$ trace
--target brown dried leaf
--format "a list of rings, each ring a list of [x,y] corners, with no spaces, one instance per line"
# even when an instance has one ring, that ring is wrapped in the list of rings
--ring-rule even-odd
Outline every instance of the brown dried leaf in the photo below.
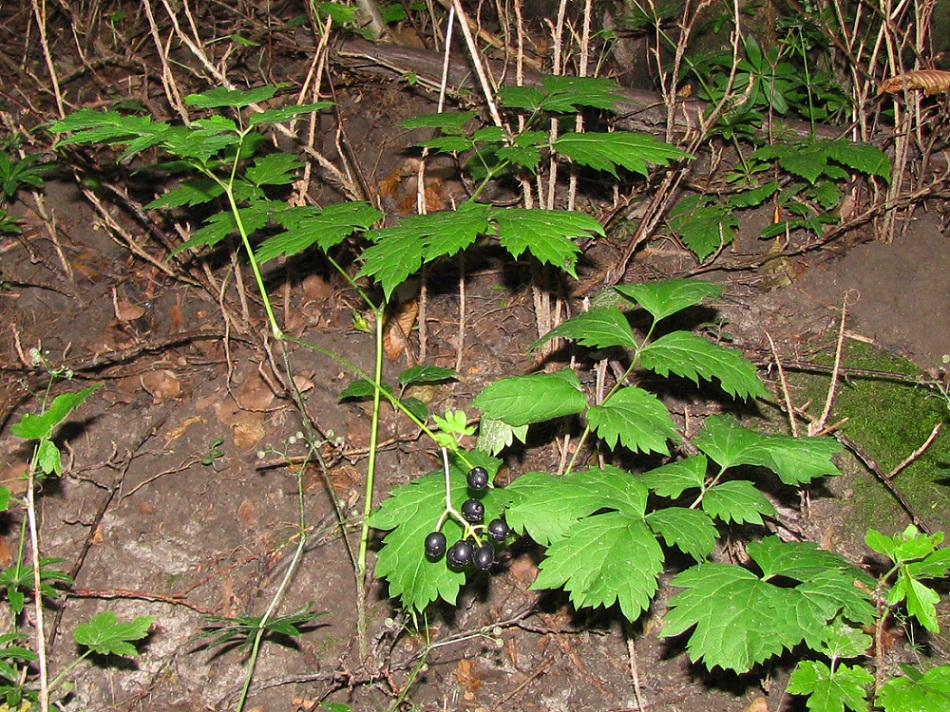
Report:
[[[403,303],[388,315],[384,326],[383,343],[386,354],[390,360],[395,361],[406,350],[407,356],[411,366],[413,358],[409,342],[409,335],[414,327],[418,314],[418,301],[414,299]]]
[[[457,662],[456,677],[460,685],[464,691],[463,697],[469,701],[474,700],[476,694],[481,684],[481,680],[476,675],[476,665],[474,661],[470,659],[462,659]]]
[[[916,89],[923,89],[926,96],[950,92],[950,71],[930,69],[931,70],[920,70],[909,72],[886,79],[879,85],[878,94],[889,93],[895,93],[903,90]]]
[[[166,432],[165,437],[165,449],[173,442],[181,437],[190,426],[204,422],[204,419],[200,416],[194,415],[183,420],[180,425]]]
[[[177,375],[172,371],[164,369],[149,372],[141,376],[140,382],[142,386],[153,398],[154,403],[159,403],[171,399],[177,399],[181,394],[181,385]]]
[[[258,369],[250,372],[238,392],[236,398],[238,405],[243,409],[264,411],[269,408],[275,396],[272,390]]]

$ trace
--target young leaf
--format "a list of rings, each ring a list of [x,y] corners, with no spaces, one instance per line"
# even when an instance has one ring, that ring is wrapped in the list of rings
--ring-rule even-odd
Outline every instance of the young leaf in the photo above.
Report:
[[[459,589],[465,578],[465,574],[451,570],[444,561],[430,561],[424,556],[426,536],[432,532],[445,506],[444,473],[436,472],[396,489],[370,517],[369,524],[376,529],[389,530],[378,556],[375,575],[388,580],[390,596],[398,597],[405,608],[421,611],[438,598],[451,604],[455,603]],[[454,502],[461,502],[469,495],[465,474],[455,465],[451,469],[451,497]],[[490,488],[481,499],[489,513],[502,513],[508,501],[505,491],[497,488]],[[462,528],[455,520],[449,518],[441,529],[451,543],[461,537]]]
[[[888,603],[892,606],[904,600],[909,615],[914,616],[924,628],[935,633],[939,632],[939,626],[936,609],[936,604],[939,600],[939,594],[935,591],[908,575],[905,569],[901,569],[897,581],[888,594]]]
[[[501,421],[515,427],[548,420],[581,412],[586,405],[586,399],[576,374],[570,368],[550,373],[539,373],[526,376],[516,376],[498,380],[485,387],[471,404],[481,410],[487,418]]]
[[[536,349],[554,338],[564,338],[577,341],[582,346],[598,349],[619,346],[631,349],[637,349],[639,345],[625,315],[617,307],[608,306],[592,308],[588,311],[580,313],[557,326],[532,345],[531,349]]]
[[[398,381],[403,387],[418,384],[434,383],[453,379],[457,377],[458,373],[451,369],[440,367],[420,364],[409,368],[403,371],[398,377]]]
[[[61,423],[93,393],[102,385],[98,384],[83,389],[79,391],[66,393],[57,396],[41,415],[26,414],[22,417],[21,421],[10,428],[11,432],[19,438],[30,440],[42,440],[50,438],[56,427]]]
[[[638,479],[642,484],[655,491],[658,495],[674,499],[679,498],[686,489],[703,488],[708,465],[707,457],[700,454],[656,468],[640,475]]]
[[[784,483],[792,485],[810,481],[820,476],[840,474],[829,458],[840,451],[840,446],[832,437],[798,438],[781,435],[763,434],[744,428],[733,416],[712,416],[705,421],[705,429],[694,441],[695,445],[724,469],[738,465],[751,465],[767,467],[777,474]]]
[[[527,436],[528,425],[512,426],[500,420],[484,417],[480,419],[477,447],[494,456],[501,452],[505,448],[511,446],[516,438],[523,443]]]
[[[863,712],[867,710],[866,691],[867,686],[875,681],[873,675],[862,667],[839,664],[833,672],[825,663],[814,661],[801,661],[791,675],[787,688],[787,693],[799,695],[808,695],[807,708],[813,712],[844,712],[846,707],[855,712]]]
[[[492,220],[496,224],[499,243],[516,259],[527,249],[539,261],[563,269],[576,279],[575,268],[580,249],[572,240],[594,234],[604,236],[603,227],[595,219],[582,213],[565,211],[511,208],[492,212]]]
[[[286,230],[264,240],[255,252],[258,261],[265,262],[280,255],[291,256],[302,252],[315,244],[322,250],[326,251],[338,244],[355,232],[368,230],[370,226],[382,217],[382,213],[365,202],[354,201],[340,204],[328,206],[322,210],[311,206],[301,206],[276,212],[273,219]]]
[[[715,283],[692,279],[668,279],[637,284],[616,286],[615,290],[626,298],[635,302],[650,314],[656,322],[699,303],[705,299],[719,297],[723,288]]]
[[[564,537],[552,543],[547,550],[547,557],[541,562],[539,575],[532,586],[534,590],[563,587],[574,605],[587,607],[610,606],[617,602],[623,615],[630,621],[636,620],[647,607],[657,588],[657,578],[663,567],[663,553],[653,533],[647,526],[642,516],[635,516],[625,512],[613,511],[582,519],[566,532]]]
[[[675,546],[698,562],[702,561],[714,550],[718,533],[713,522],[707,514],[701,511],[679,507],[666,507],[647,514],[646,520],[652,531],[662,537],[668,546]]]
[[[610,449],[614,449],[618,441],[630,451],[653,452],[669,455],[667,440],[678,441],[678,436],[674,424],[666,407],[656,396],[640,388],[629,386],[620,389],[602,404],[590,407],[587,417],[591,427]]]
[[[538,472],[526,473],[505,489],[512,502],[505,515],[507,523],[514,531],[527,532],[536,541],[545,546],[564,537],[569,529],[581,518],[603,509],[619,510],[629,515],[643,517],[648,491],[628,473],[615,467],[609,466],[603,470],[594,468],[561,476]]]
[[[702,502],[703,510],[711,517],[727,522],[762,524],[761,514],[770,515],[774,514],[774,508],[761,492],[750,482],[745,480],[734,480],[719,483],[705,492]]]
[[[723,390],[734,397],[745,399],[752,397],[768,398],[769,394],[756,374],[755,367],[737,352],[684,331],[677,331],[665,335],[645,347],[641,353],[641,362],[644,367],[665,377],[672,373],[689,379],[698,385],[699,378],[706,380],[718,379]]]
[[[139,653],[131,641],[141,640],[147,636],[153,620],[152,616],[143,616],[129,622],[120,623],[116,614],[112,611],[104,611],[86,623],[80,624],[76,627],[73,636],[76,643],[86,647],[100,655],[116,655],[124,657],[137,657]]]
[[[567,133],[554,140],[554,150],[564,155],[583,166],[599,171],[605,171],[617,178],[617,165],[644,176],[649,173],[647,163],[666,167],[672,161],[692,157],[677,148],[650,135],[628,131],[616,131],[612,133]]]
[[[351,398],[356,399],[372,397],[375,391],[375,385],[366,379],[358,378],[353,381],[344,388],[338,395],[338,400],[350,399]],[[391,394],[393,389],[386,383],[381,383],[381,388],[385,391]]]
[[[944,665],[926,671],[920,678],[900,677],[892,678],[885,683],[878,693],[876,703],[884,708],[885,712],[936,712],[950,709],[950,666]]]

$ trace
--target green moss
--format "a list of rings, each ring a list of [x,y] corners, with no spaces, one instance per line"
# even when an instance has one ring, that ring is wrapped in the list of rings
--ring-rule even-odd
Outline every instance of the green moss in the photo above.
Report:
[[[829,424],[847,418],[840,430],[888,474],[926,440],[936,424],[949,416],[946,400],[921,385],[877,377],[851,376],[840,381]],[[936,528],[950,529],[950,428],[945,428],[926,453],[893,478],[893,482],[903,493],[918,515]],[[891,533],[904,527],[908,522],[907,516],[879,480],[861,466],[846,468],[854,471],[846,487],[852,494],[854,525],[877,528]],[[913,375],[921,373],[914,363],[859,342],[848,342],[843,360],[844,368]],[[798,392],[796,401],[811,400],[810,413],[819,413],[823,406],[830,380],[828,375],[795,374],[791,382]],[[830,365],[832,358],[822,361]]]

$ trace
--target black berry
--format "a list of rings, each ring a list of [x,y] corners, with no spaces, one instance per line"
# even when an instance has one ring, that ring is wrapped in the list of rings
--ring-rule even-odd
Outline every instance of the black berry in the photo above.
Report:
[[[471,524],[480,524],[484,517],[485,508],[483,502],[473,498],[465,501],[461,508],[461,514],[464,519]]]
[[[475,549],[471,542],[464,540],[459,540],[449,549],[446,558],[448,565],[453,568],[462,568],[468,565],[472,560],[475,553]]]
[[[489,476],[485,469],[481,467],[474,467],[467,473],[467,481],[468,487],[475,491],[482,491],[488,486]]]
[[[489,537],[496,542],[502,542],[510,535],[510,529],[504,520],[499,518],[491,521],[488,525],[487,529]]]
[[[426,537],[425,544],[425,552],[428,559],[436,561],[442,557],[446,550],[446,539],[445,535],[437,531],[431,533]]]
[[[494,548],[490,543],[485,542],[474,552],[474,561],[475,567],[482,571],[486,571],[490,569],[494,562]]]

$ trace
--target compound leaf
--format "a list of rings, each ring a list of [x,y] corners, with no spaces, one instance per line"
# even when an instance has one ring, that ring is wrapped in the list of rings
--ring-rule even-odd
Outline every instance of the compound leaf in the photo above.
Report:
[[[604,469],[594,468],[561,476],[535,472],[524,475],[506,488],[512,503],[504,516],[514,531],[527,532],[538,544],[547,545],[564,537],[566,532],[581,518],[603,509],[619,510],[631,516],[642,518],[646,505],[648,490],[627,473],[615,467],[609,466]]]
[[[292,183],[295,178],[293,172],[303,166],[302,162],[293,154],[282,152],[278,152],[255,158],[253,164],[246,169],[245,176],[249,182],[257,186],[272,185],[284,185]]]
[[[701,511],[679,507],[667,507],[650,513],[646,518],[647,523],[654,532],[662,537],[668,546],[675,546],[698,562],[704,560],[715,548],[717,533],[716,527],[708,515]]]
[[[554,141],[553,146],[557,152],[570,158],[579,164],[593,169],[608,172],[617,178],[617,166],[645,176],[648,175],[648,164],[667,166],[670,161],[690,157],[679,149],[650,135],[634,132],[588,133],[571,133],[563,134]]]
[[[137,657],[138,652],[131,641],[141,640],[147,636],[153,620],[153,616],[143,616],[129,622],[120,623],[114,611],[104,611],[85,623],[77,625],[73,635],[75,642],[101,655],[117,655],[125,657]]]
[[[708,668],[720,667],[742,673],[799,642],[801,635],[794,613],[794,591],[771,585],[743,568],[734,565],[715,563],[701,563],[674,577],[672,585],[685,588],[671,599],[660,637],[673,637],[695,627],[688,641],[687,651],[692,661],[702,660]]]
[[[193,233],[191,238],[185,241],[174,250],[174,254],[178,254],[186,250],[204,246],[212,247],[231,234],[239,228],[234,214],[230,209],[214,214],[206,218],[204,226]],[[270,218],[267,204],[256,204],[246,207],[238,208],[238,213],[243,227],[248,235],[265,226]]]
[[[640,388],[629,386],[620,389],[602,404],[590,407],[587,417],[591,427],[610,449],[614,449],[618,441],[630,451],[653,452],[669,455],[667,440],[678,440],[678,436],[668,410],[656,396]]]
[[[528,425],[512,426],[500,420],[483,417],[480,421],[477,447],[493,455],[500,453],[503,449],[512,445],[515,438],[522,442],[526,441]]]
[[[464,131],[464,125],[478,115],[472,111],[462,112],[453,112],[449,111],[424,115],[404,120],[401,124],[403,128],[410,129],[426,128],[439,130],[446,134],[453,135],[462,135]]]
[[[846,707],[855,712],[862,712],[867,709],[866,687],[875,680],[873,675],[862,667],[839,664],[833,672],[824,662],[812,661],[801,661],[791,675],[787,688],[787,692],[798,695],[808,695],[807,708],[813,712],[844,712]]]
[[[700,195],[684,197],[672,210],[668,221],[671,229],[680,239],[685,247],[694,253],[701,262],[724,246],[733,243],[739,223],[738,217],[729,206],[715,203],[706,204]]]
[[[587,607],[608,606],[618,603],[621,611],[628,620],[636,620],[647,607],[657,588],[657,578],[663,567],[663,552],[652,533],[641,516],[634,516],[626,512],[612,511],[580,520],[565,533],[564,537],[552,543],[547,550],[547,557],[541,562],[539,575],[532,586],[535,590],[563,587],[574,605]]]
[[[774,513],[774,508],[765,496],[750,482],[746,480],[733,480],[720,483],[706,491],[703,497],[702,504],[703,510],[710,516],[728,522],[762,524],[761,514],[770,515]]]
[[[834,160],[844,166],[867,175],[875,175],[890,183],[891,170],[888,156],[874,145],[853,142],[846,139],[833,140],[825,143],[828,155]]]
[[[471,404],[483,411],[485,417],[502,421],[515,427],[548,420],[581,412],[586,405],[586,399],[576,374],[570,368],[550,373],[540,373],[501,379],[485,387]]]
[[[338,244],[355,232],[368,230],[370,226],[382,217],[382,213],[365,202],[355,201],[328,206],[322,210],[312,206],[301,206],[276,212],[274,216],[275,221],[284,228],[284,231],[266,239],[255,251],[256,258],[262,263],[281,255],[291,256],[302,252],[315,244],[321,249],[325,251]]]
[[[889,680],[882,686],[877,697],[877,704],[883,707],[886,712],[941,712],[950,709],[950,666],[944,665],[929,670],[919,677],[896,677]]]
[[[672,373],[689,379],[698,384],[700,378],[707,380],[718,379],[723,390],[734,397],[745,399],[752,397],[768,398],[769,394],[756,374],[755,367],[737,352],[684,331],[676,331],[661,337],[644,348],[641,354],[641,362],[644,367],[665,377]]]
[[[686,489],[703,488],[708,464],[707,458],[700,454],[656,468],[640,475],[638,480],[661,496],[677,499]]]
[[[656,322],[699,303],[705,299],[719,297],[723,288],[715,283],[692,279],[668,279],[651,282],[616,286],[615,290],[629,300],[633,301],[650,314]]]
[[[622,311],[614,306],[593,307],[588,311],[580,313],[557,326],[533,344],[531,348],[536,349],[553,338],[564,338],[574,340],[583,346],[597,349],[618,346],[633,349],[638,348],[638,343],[628,322]]]
[[[897,581],[889,593],[888,602],[893,605],[901,601],[905,602],[908,614],[913,615],[923,627],[935,633],[939,632],[936,604],[939,600],[939,594],[932,589],[908,575],[905,569],[901,569]]]

